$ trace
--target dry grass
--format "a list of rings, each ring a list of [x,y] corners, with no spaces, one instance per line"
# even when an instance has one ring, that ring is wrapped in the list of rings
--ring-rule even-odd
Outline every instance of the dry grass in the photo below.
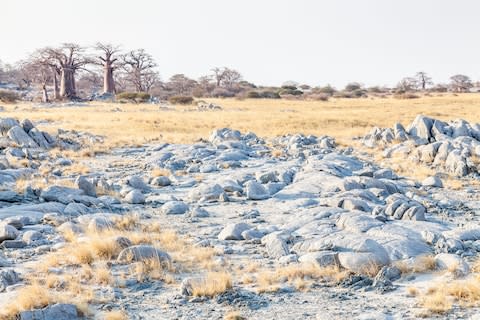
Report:
[[[295,264],[273,270],[260,271],[257,275],[256,278],[258,286],[257,291],[261,293],[264,292],[275,292],[279,290],[281,283],[287,282],[292,284],[299,290],[307,290],[314,281],[321,280],[336,283],[338,283],[348,275],[348,271],[341,270],[337,267],[322,267],[312,264]]]
[[[231,275],[226,272],[209,272],[206,277],[200,280],[192,282],[192,295],[199,297],[201,296],[212,297],[224,292],[232,288],[232,280]]]
[[[17,314],[22,311],[26,310],[30,310],[38,308],[42,308],[46,306],[55,301],[50,291],[45,288],[37,283],[33,283],[35,284],[28,285],[18,290],[16,299],[10,304],[0,312],[2,319],[15,319]]]
[[[412,264],[408,264],[403,261],[398,261],[393,264],[400,270],[402,274],[417,273],[423,273],[435,270],[436,268],[436,263],[434,255],[420,255],[422,256],[417,256],[414,260]]]
[[[110,311],[106,312],[103,312],[100,317],[101,320],[128,320],[128,317],[126,313],[122,311]]]
[[[171,174],[170,170],[161,168],[156,168],[152,170],[150,175],[153,177],[158,177],[162,176],[169,177]]]
[[[316,101],[249,99],[244,100],[228,99],[209,99],[208,101],[222,106],[224,110],[213,113],[209,112],[185,111],[182,106],[165,112],[155,105],[147,105],[121,104],[122,112],[110,112],[119,105],[109,103],[93,102],[87,107],[33,108],[30,103],[22,103],[14,105],[5,105],[4,117],[28,118],[34,121],[45,120],[51,122],[45,125],[40,125],[41,129],[53,133],[59,128],[79,130],[101,135],[106,137],[103,147],[107,149],[114,146],[135,145],[156,141],[165,141],[175,143],[191,142],[208,136],[214,128],[234,127],[242,131],[252,131],[260,136],[269,137],[292,133],[323,135],[327,134],[342,139],[365,134],[369,128],[375,126],[390,127],[397,121],[406,124],[412,121],[418,113],[442,119],[463,118],[469,121],[480,121],[480,115],[477,111],[480,106],[480,94],[446,94],[440,97],[423,97],[412,100],[402,100],[391,98],[357,99],[331,99],[327,101]]]
[[[418,295],[419,293],[418,289],[415,287],[411,286],[406,288],[407,294],[408,295],[413,297]]]
[[[425,296],[421,298],[421,303],[422,307],[429,311],[430,313],[437,314],[444,314],[448,312],[452,307],[452,303],[450,297],[441,291],[437,291],[433,293]]]
[[[242,316],[240,312],[238,311],[228,311],[224,316],[224,320],[246,320],[246,318]]]

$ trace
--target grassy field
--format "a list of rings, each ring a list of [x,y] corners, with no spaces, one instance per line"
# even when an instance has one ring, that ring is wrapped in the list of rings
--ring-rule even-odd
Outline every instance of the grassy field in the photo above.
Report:
[[[106,146],[136,145],[148,142],[161,141],[176,143],[190,142],[206,137],[215,128],[230,127],[245,131],[252,131],[263,137],[270,137],[290,133],[298,133],[333,136],[340,141],[364,134],[374,126],[391,126],[398,121],[406,125],[419,113],[442,119],[464,118],[469,121],[480,122],[480,94],[463,94],[459,95],[445,94],[440,96],[428,96],[417,99],[403,100],[391,98],[333,99],[329,101],[261,100],[212,99],[207,100],[223,107],[222,111],[197,111],[195,107],[178,106],[173,109],[167,110],[156,105],[140,104],[121,104],[92,102],[88,106],[76,107],[40,107],[27,103],[12,105],[6,105],[2,117],[28,118],[35,121],[44,120],[48,122],[40,126],[49,131],[55,131],[59,128],[85,131],[106,136]]]

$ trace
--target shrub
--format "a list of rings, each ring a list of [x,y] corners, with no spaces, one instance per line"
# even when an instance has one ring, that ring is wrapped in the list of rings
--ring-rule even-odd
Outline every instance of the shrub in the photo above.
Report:
[[[261,94],[259,92],[255,91],[249,91],[247,94],[247,98],[254,99],[262,98]]]
[[[324,93],[319,93],[321,94],[310,94],[308,97],[308,99],[312,100],[321,101],[328,101],[330,96],[328,94]]]
[[[116,98],[121,101],[128,101],[136,103],[141,103],[148,102],[151,98],[150,94],[149,94],[145,92],[122,92],[124,93],[117,94]]]
[[[19,97],[15,92],[6,90],[0,90],[0,101],[4,103],[12,103],[16,102],[19,98]]]
[[[193,103],[194,99],[193,97],[189,96],[173,96],[169,98],[169,102],[172,104],[177,105],[188,105]]]
[[[279,94],[279,93],[272,91],[265,91],[261,92],[261,98],[274,99],[279,99],[281,98]]]
[[[394,96],[394,98],[399,99],[413,99],[420,98],[419,96],[413,93],[409,92],[406,92],[402,93],[396,93]]]
[[[296,89],[290,89],[284,88],[278,93],[282,96],[283,95],[289,95],[298,96],[303,94],[304,93],[300,90]]]
[[[219,98],[223,98],[234,97],[235,95],[235,93],[227,89],[218,87],[214,89],[211,94],[214,97]]]

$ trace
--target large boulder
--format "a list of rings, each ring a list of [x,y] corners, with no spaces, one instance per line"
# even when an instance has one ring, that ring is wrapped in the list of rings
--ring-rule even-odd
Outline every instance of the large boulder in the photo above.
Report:
[[[270,195],[268,191],[259,183],[255,181],[252,180],[247,182],[245,186],[247,198],[251,200],[264,200],[270,197]]]
[[[96,189],[93,183],[88,180],[85,176],[78,176],[76,180],[75,179],[75,184],[79,189],[83,190],[85,194],[92,197],[96,197]]]
[[[191,190],[189,194],[189,198],[193,201],[218,201],[220,197],[224,192],[224,189],[218,184],[209,185],[207,184],[201,184],[201,185]]]
[[[265,236],[261,239],[261,243],[265,245],[266,250],[269,257],[277,259],[281,257],[285,256],[289,254],[289,249],[287,244],[284,238],[280,232],[274,232]]]
[[[172,262],[171,258],[169,254],[161,250],[150,245],[136,245],[125,248],[121,251],[118,256],[117,261],[121,263],[138,262],[144,262],[150,260],[156,260],[163,265],[171,267]]]
[[[346,252],[340,252],[338,255],[340,265],[346,269],[358,273],[364,273],[376,268],[382,267],[391,263],[388,253],[383,246],[374,240],[370,239],[363,239],[352,245],[352,251]]]
[[[78,314],[76,306],[73,304],[68,304],[58,303],[44,308],[39,310],[22,311],[19,316],[20,320],[70,320],[81,319]]]
[[[186,213],[189,209],[189,206],[182,201],[167,201],[161,208],[162,213],[169,215],[173,214],[173,215]]]
[[[17,125],[13,127],[7,132],[7,136],[17,144],[22,147],[31,148],[37,148],[40,146],[19,126]]]
[[[321,251],[317,252],[313,252],[307,253],[299,257],[299,262],[306,263],[312,263],[317,265],[321,267],[335,266],[339,266],[338,255],[338,253],[333,251]]]
[[[441,253],[435,256],[435,260],[437,268],[441,270],[447,270],[451,272],[458,277],[462,277],[468,275],[470,271],[469,265],[460,257],[455,254],[447,253]]]
[[[142,192],[136,189],[132,190],[124,197],[125,202],[132,204],[144,204],[145,202],[145,197],[142,193]]]
[[[218,238],[220,240],[244,240],[242,233],[243,232],[252,228],[251,226],[245,223],[233,223],[226,226],[225,226],[223,230],[219,233]]]
[[[74,202],[80,196],[84,195],[84,190],[60,186],[50,186],[41,192],[40,197],[46,201],[50,201],[59,202],[65,204],[69,204],[67,203]]]
[[[16,228],[9,224],[2,223],[1,225],[0,223],[0,242],[2,242],[6,240],[14,240],[18,237],[19,233],[19,232]]]
[[[422,115],[418,115],[415,119],[410,125],[407,130],[408,130],[409,135],[416,137],[421,138],[428,140],[432,137],[431,132],[431,131],[434,121],[433,119],[426,117]]]

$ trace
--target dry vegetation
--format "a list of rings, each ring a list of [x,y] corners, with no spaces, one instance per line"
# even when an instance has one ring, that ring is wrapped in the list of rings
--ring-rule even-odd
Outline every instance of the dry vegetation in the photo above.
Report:
[[[95,102],[85,107],[37,108],[27,103],[6,106],[3,115],[19,118],[28,118],[35,121],[42,120],[50,121],[49,125],[40,125],[40,128],[53,132],[58,128],[80,130],[106,136],[105,148],[126,144],[135,145],[153,141],[182,142],[191,142],[208,136],[214,128],[230,127],[245,131],[252,131],[260,136],[269,137],[296,132],[319,135],[331,135],[340,139],[346,139],[353,136],[365,134],[368,129],[374,126],[392,126],[396,120],[404,124],[412,121],[419,113],[442,119],[463,118],[469,121],[480,121],[480,115],[477,111],[480,106],[480,94],[463,94],[457,95],[445,94],[437,96],[427,96],[412,100],[402,100],[391,98],[332,99],[328,101],[279,100],[257,99],[235,100],[237,99],[207,100],[223,107],[222,111],[215,112],[215,117],[209,112],[186,111],[180,105],[173,110],[162,110],[158,105],[138,104],[114,104]],[[122,112],[111,112],[114,107],[119,107]]]

